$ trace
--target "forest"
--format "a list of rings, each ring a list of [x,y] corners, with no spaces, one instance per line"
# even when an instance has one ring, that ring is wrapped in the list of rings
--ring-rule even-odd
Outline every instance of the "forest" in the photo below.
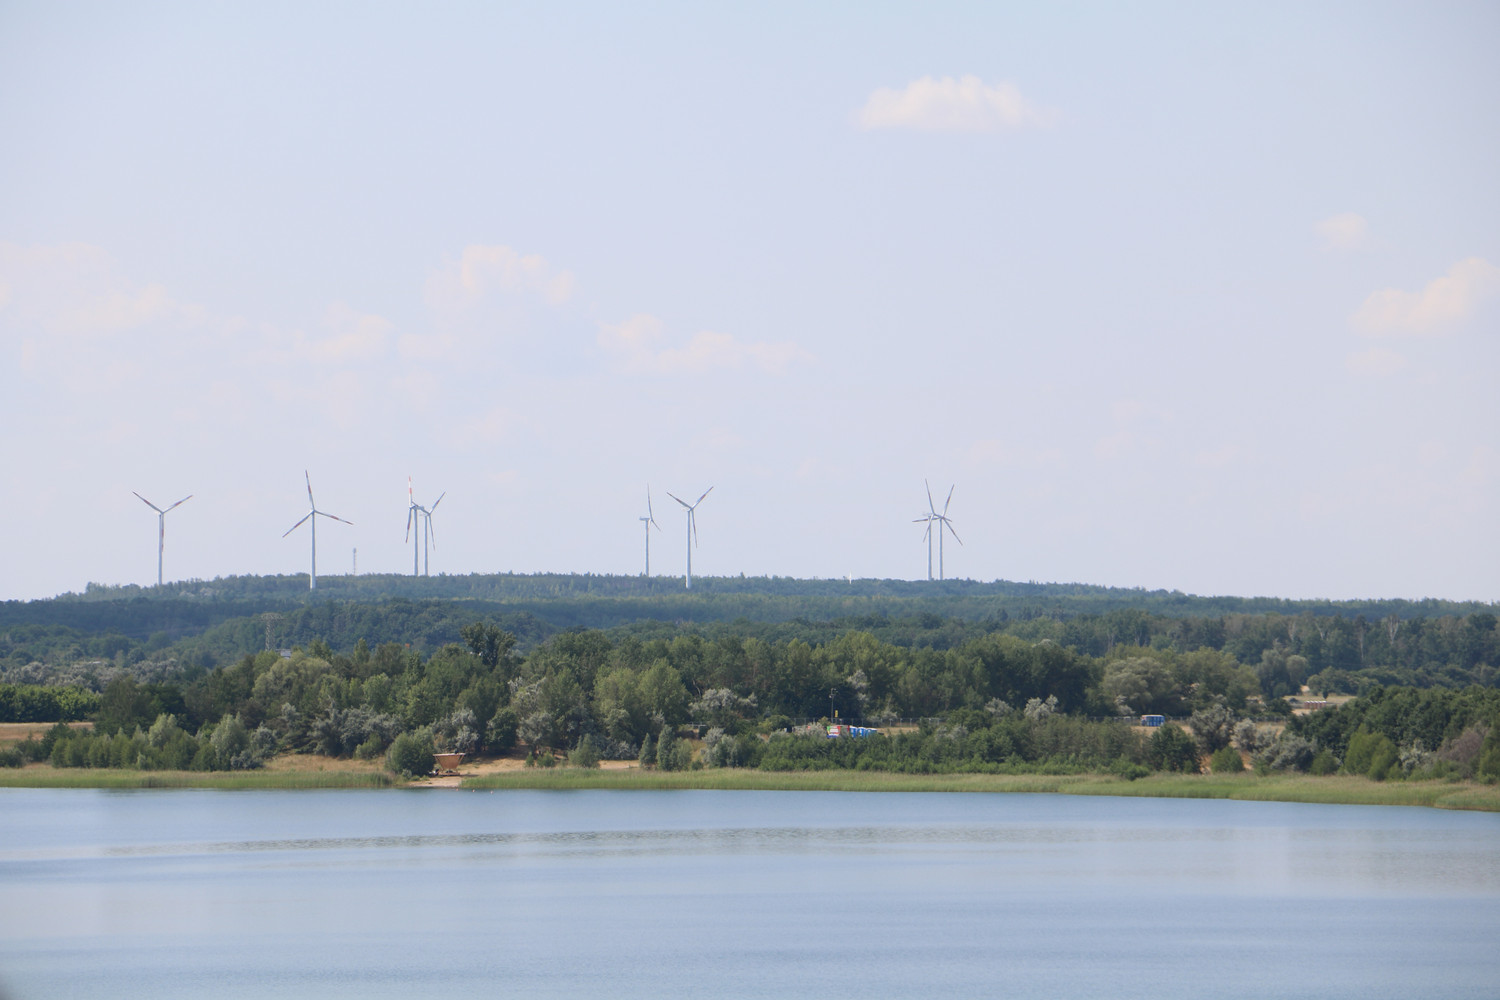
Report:
[[[194,769],[255,768],[276,754],[303,752],[388,759],[396,770],[418,771],[434,749],[486,754],[524,752],[533,763],[631,758],[653,766],[748,766],[782,770],[839,767],[910,771],[1103,770],[1121,773],[1243,767],[1408,776],[1491,776],[1500,766],[1494,747],[1500,714],[1500,631],[1489,607],[1426,602],[1264,602],[1073,586],[885,581],[754,581],[707,578],[690,594],[641,577],[335,578],[317,595],[291,590],[298,578],[241,578],[190,588],[96,588],[50,601],[0,604],[0,722],[93,720],[92,732],[61,727],[3,753],[4,763],[46,758],[56,765]],[[882,727],[880,739],[827,739],[829,720]],[[1293,702],[1333,695],[1357,696],[1336,708],[1293,714]],[[1177,721],[1147,733],[1134,724],[1146,713]]]

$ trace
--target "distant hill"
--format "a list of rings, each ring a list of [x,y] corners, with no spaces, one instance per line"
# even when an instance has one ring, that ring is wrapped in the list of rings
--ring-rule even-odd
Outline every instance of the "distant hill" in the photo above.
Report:
[[[1296,601],[1264,597],[1195,596],[1173,591],[999,581],[809,580],[775,577],[701,577],[686,591],[680,578],[557,574],[479,574],[423,578],[397,575],[326,576],[309,592],[305,575],[231,577],[150,587],[89,585],[85,592],[37,601],[0,603],[0,666],[13,678],[27,664],[156,664],[160,669],[211,668],[258,650],[326,642],[336,649],[393,642],[427,654],[458,639],[460,627],[481,620],[516,634],[521,652],[535,647],[559,632],[581,628],[625,631],[643,638],[693,630],[820,642],[852,630],[867,631],[892,645],[948,648],[991,630],[1050,640],[1098,657],[1118,645],[1220,648],[1253,665],[1271,648],[1306,656],[1314,670],[1389,668],[1388,681],[1462,683],[1478,665],[1493,662],[1494,616],[1490,605],[1432,600]]]

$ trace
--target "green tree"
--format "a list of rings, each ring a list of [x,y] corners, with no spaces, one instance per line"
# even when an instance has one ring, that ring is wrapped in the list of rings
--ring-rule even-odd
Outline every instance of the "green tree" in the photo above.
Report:
[[[433,771],[436,763],[434,751],[430,740],[424,740],[410,733],[401,733],[392,743],[387,755],[387,764],[392,771],[405,776],[412,777],[429,774]]]
[[[1171,722],[1157,728],[1147,743],[1146,755],[1148,764],[1157,770],[1197,773],[1199,769],[1197,747],[1194,740],[1180,727]]]

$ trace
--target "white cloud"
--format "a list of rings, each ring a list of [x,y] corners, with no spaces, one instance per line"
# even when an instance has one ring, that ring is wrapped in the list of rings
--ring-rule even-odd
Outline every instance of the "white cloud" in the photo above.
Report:
[[[25,247],[13,244],[0,244],[0,287],[6,292],[0,300],[0,317],[9,325],[25,328],[27,332],[76,337],[103,337],[166,322],[189,326],[204,320],[203,310],[174,300],[160,284],[141,285],[124,278],[107,252],[85,243]]]
[[[453,447],[460,450],[495,444],[504,440],[514,431],[525,424],[524,419],[512,410],[502,406],[498,406],[464,421],[454,428],[451,437]]]
[[[1483,302],[1500,290],[1500,269],[1481,258],[1473,257],[1454,264],[1446,275],[1429,282],[1421,292],[1410,292],[1398,289],[1386,289],[1370,295],[1350,320],[1355,328],[1371,335],[1437,334],[1468,319]]]
[[[975,75],[966,75],[960,78],[927,76],[913,81],[902,90],[879,88],[872,93],[858,115],[859,124],[863,129],[902,128],[930,131],[987,132],[1049,125],[1054,117],[1053,113],[1037,107],[1026,100],[1015,86],[1006,82],[987,86]]]
[[[784,374],[795,364],[812,362],[815,358],[794,343],[744,342],[728,334],[705,331],[696,334],[681,346],[664,346],[665,336],[662,323],[653,316],[639,314],[618,325],[601,324],[597,339],[598,345],[618,358],[624,370],[631,373],[664,375],[697,374],[715,370],[753,368],[771,374]]]
[[[1338,250],[1356,250],[1366,248],[1369,244],[1369,229],[1367,221],[1361,216],[1353,212],[1339,214],[1318,222],[1314,228],[1323,241],[1325,249]]]
[[[1407,367],[1406,357],[1386,348],[1377,347],[1369,350],[1352,354],[1346,360],[1347,367],[1354,374],[1380,377],[1389,376]]]
[[[331,334],[320,339],[311,339],[299,332],[293,353],[299,358],[325,364],[342,364],[376,360],[384,355],[386,342],[393,325],[378,315],[359,313],[343,303],[335,303],[329,307],[325,316],[324,326]]]
[[[560,305],[572,296],[576,282],[571,272],[556,268],[539,255],[521,253],[506,245],[475,245],[465,246],[457,261],[450,261],[429,279],[427,293],[428,303],[438,308],[453,308],[469,305],[496,293],[511,295],[525,293],[539,296],[549,304]]]

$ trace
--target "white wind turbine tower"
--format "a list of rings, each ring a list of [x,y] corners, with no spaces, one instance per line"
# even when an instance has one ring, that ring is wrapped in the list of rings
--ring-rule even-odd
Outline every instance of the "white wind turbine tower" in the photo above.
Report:
[[[311,536],[311,563],[309,589],[316,589],[316,516],[322,516],[351,525],[354,523],[335,515],[321,511],[316,508],[310,484],[310,477],[305,469],[305,476],[309,498],[310,508],[307,514],[284,533],[283,538],[288,536],[305,522],[310,522]]]
[[[162,563],[164,548],[164,522],[165,514],[190,499],[192,495],[184,498],[164,509],[157,507],[137,492],[131,491],[146,505],[158,513],[159,521],[158,570],[158,578],[157,585],[161,586],[163,582]]]
[[[697,541],[695,511],[714,487],[710,486],[691,506],[668,491],[668,495],[684,507],[687,512],[687,559],[686,588],[691,589],[691,553]]]
[[[421,525],[420,519],[422,508],[415,503],[411,478],[408,478],[408,488],[409,502],[405,541],[412,541],[412,528],[415,521],[420,533]],[[419,545],[413,541],[413,577],[419,576]]]
[[[644,576],[649,579],[650,575],[650,555],[649,534],[651,527],[655,526],[660,531],[660,527],[654,520],[650,496],[649,485],[648,486],[648,515],[637,519],[643,522],[645,533],[645,571]]]
[[[963,544],[947,515],[955,486],[951,486],[942,514],[936,511],[929,485],[924,479],[929,502],[929,512],[921,517],[914,519],[914,523],[926,522],[927,528],[924,537],[928,544],[928,580],[932,581],[932,537],[935,531],[938,537],[939,567],[938,579],[943,580],[943,531],[945,527],[961,545]]]

